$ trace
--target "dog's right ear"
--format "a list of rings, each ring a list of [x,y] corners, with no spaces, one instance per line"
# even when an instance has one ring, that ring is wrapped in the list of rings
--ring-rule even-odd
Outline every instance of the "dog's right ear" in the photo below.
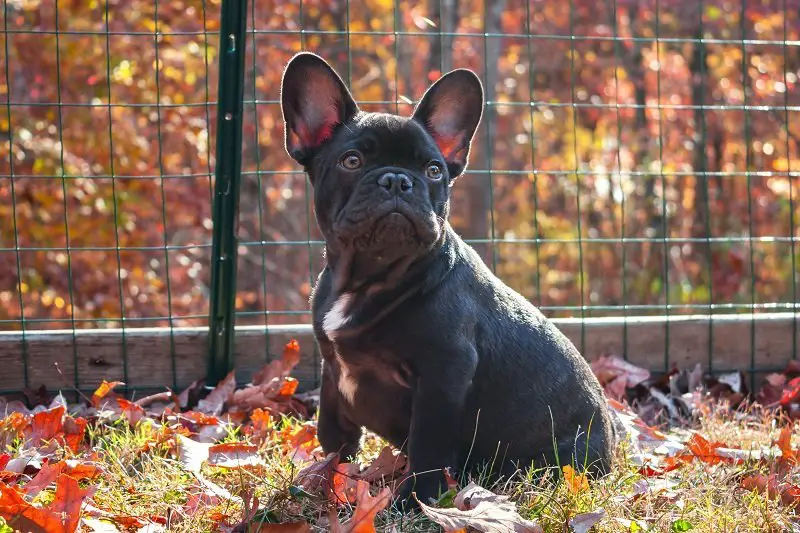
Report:
[[[338,126],[348,121],[358,112],[358,108],[350,93],[341,79],[325,60],[311,52],[303,52],[294,56],[288,63],[283,75],[281,90],[281,104],[285,127],[285,143],[288,154],[301,164],[305,165],[314,149],[330,139]]]

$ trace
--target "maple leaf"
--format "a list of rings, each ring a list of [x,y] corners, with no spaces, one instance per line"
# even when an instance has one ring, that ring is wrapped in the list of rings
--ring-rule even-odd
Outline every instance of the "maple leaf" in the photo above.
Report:
[[[474,483],[471,483],[456,495],[454,502],[455,508],[434,508],[419,502],[420,508],[427,517],[444,528],[447,533],[470,529],[481,532],[536,533],[543,533],[543,529],[535,522],[523,519],[518,513],[514,504],[507,496],[496,495]]]
[[[116,381],[109,382],[105,380],[103,380],[99,387],[96,389],[91,398],[91,403],[94,408],[99,408],[102,401],[109,394],[117,387],[125,384],[124,382]]]
[[[370,495],[369,491],[370,485],[366,481],[358,480],[356,490],[356,498],[355,509],[351,518],[346,523],[342,524],[336,519],[335,514],[331,517],[330,528],[332,533],[376,533],[374,522],[377,514],[387,507],[391,499],[391,491],[385,487],[374,497]]]
[[[338,453],[331,453],[323,460],[313,462],[298,472],[291,484],[301,487],[307,492],[311,494],[327,494],[332,488],[333,471],[339,463]]]
[[[66,475],[60,475],[57,480],[54,501],[46,508],[37,508],[25,501],[21,494],[13,488],[0,484],[0,517],[4,518],[13,527],[27,531],[42,531],[46,533],[76,533],[80,520],[81,508],[85,499],[93,492],[94,488],[81,489],[76,479]]]
[[[717,464],[723,462],[730,462],[730,459],[723,457],[717,453],[716,449],[726,446],[722,442],[711,442],[698,433],[694,433],[691,438],[687,441],[686,446],[689,451],[697,458],[706,463],[711,464]]]

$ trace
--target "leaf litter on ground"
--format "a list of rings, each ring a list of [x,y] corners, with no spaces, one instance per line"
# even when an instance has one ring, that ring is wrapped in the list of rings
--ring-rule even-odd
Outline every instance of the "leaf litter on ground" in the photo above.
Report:
[[[755,395],[748,390],[742,373],[711,375],[700,368],[672,370],[658,377],[616,356],[604,356],[591,365],[604,388],[622,439],[613,475],[594,482],[568,464],[554,474],[497,481],[467,479],[463,488],[448,474],[449,492],[437,502],[419,502],[423,514],[409,518],[388,510],[394,488],[408,473],[407,457],[368,433],[358,462],[340,463],[336,455],[324,456],[317,440],[314,416],[319,391],[298,393],[298,381],[289,375],[300,360],[300,346],[294,340],[286,344],[283,355],[267,364],[247,386],[238,389],[233,372],[210,391],[200,379],[176,395],[169,390],[136,400],[119,394],[123,381],[103,381],[92,396],[69,406],[62,394],[51,395],[45,388],[26,392],[26,401],[0,397],[0,525],[25,530],[63,533],[77,531],[322,531],[368,533],[375,531],[428,531],[440,527],[447,531],[587,531],[704,530],[719,530],[724,520],[749,520],[765,531],[797,528],[799,454],[792,441],[798,412],[800,365],[791,362],[782,373],[768,375]],[[702,514],[699,509],[723,499],[731,509],[729,513]],[[748,511],[755,506],[771,513]]]

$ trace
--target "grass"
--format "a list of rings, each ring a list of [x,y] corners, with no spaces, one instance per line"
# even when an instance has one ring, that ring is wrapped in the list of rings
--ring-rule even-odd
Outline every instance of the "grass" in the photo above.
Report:
[[[713,465],[697,460],[661,477],[643,478],[627,444],[619,446],[612,474],[581,489],[547,475],[496,484],[487,488],[510,496],[524,518],[535,520],[548,532],[570,531],[570,519],[580,514],[602,510],[604,516],[591,532],[657,531],[760,532],[800,531],[795,513],[780,502],[740,487],[741,477],[755,472],[770,473],[770,462]],[[186,470],[175,456],[170,442],[149,424],[140,424],[134,429],[122,421],[90,424],[88,432],[91,448],[104,468],[92,504],[114,515],[157,518],[172,532],[214,531],[222,516],[234,523],[242,517],[245,501],[214,497],[202,481],[206,480],[249,502],[256,496],[261,515],[282,521],[308,520],[314,531],[329,531],[328,516],[319,500],[291,486],[299,467],[287,457],[285,448],[269,440],[259,446],[263,466],[228,470],[204,465],[200,477]],[[772,415],[759,411],[735,412],[710,406],[694,427],[710,440],[745,449],[770,446],[780,431]],[[423,517],[409,518],[386,511],[379,514],[376,523],[377,531],[441,531]],[[360,460],[368,464],[383,446],[379,438],[367,436]],[[229,442],[244,442],[247,438],[233,431],[224,439]],[[352,511],[346,505],[338,510],[342,520]],[[46,501],[53,493],[44,490],[37,498]],[[676,438],[685,439],[686,432],[674,431]]]

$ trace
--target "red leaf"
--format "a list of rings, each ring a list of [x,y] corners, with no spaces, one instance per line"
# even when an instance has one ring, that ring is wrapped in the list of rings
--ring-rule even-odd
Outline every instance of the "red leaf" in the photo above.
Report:
[[[800,399],[800,377],[796,377],[788,382],[785,387],[780,399],[779,402],[782,406],[787,406],[791,403],[799,399]]]

